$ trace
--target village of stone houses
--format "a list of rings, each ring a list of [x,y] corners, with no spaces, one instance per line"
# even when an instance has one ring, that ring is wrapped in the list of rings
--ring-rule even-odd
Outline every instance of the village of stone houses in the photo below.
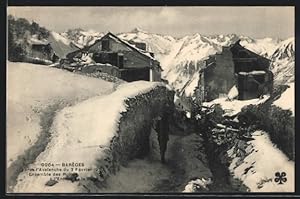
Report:
[[[7,138],[6,189],[8,193],[157,193],[258,192],[295,192],[295,123],[294,94],[295,42],[294,37],[282,39],[268,37],[259,39],[237,34],[223,34],[209,35],[198,33],[177,37],[138,28],[125,32],[115,32],[108,30],[101,32],[79,28],[58,32],[29,19],[8,14],[7,107]]]

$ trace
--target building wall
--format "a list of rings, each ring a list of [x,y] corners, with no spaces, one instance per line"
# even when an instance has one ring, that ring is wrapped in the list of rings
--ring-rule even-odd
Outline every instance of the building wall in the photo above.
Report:
[[[121,77],[121,73],[117,67],[111,65],[105,64],[97,64],[93,65],[89,65],[85,66],[81,69],[81,72],[88,73],[99,72],[103,72],[119,78]]]
[[[205,101],[210,101],[217,98],[221,95],[223,94],[227,94],[231,88],[232,88],[236,81],[235,79],[234,68],[234,64],[232,58],[232,54],[229,49],[224,49],[222,54],[216,54],[215,57],[215,62],[213,63],[208,67],[204,71],[204,79]]]
[[[273,77],[272,73],[269,69],[270,61],[262,56],[258,55],[251,51],[246,49],[238,43],[234,45],[229,47],[223,47],[222,52],[209,57],[206,61],[206,66],[205,70],[201,73],[201,77],[199,81],[198,88],[199,89],[198,94],[199,97],[204,96],[204,101],[210,101],[217,98],[222,97],[227,95],[231,88],[235,85],[237,85],[239,92],[239,99],[251,99],[259,97],[260,95],[272,92],[273,84]],[[247,73],[252,71],[265,71],[266,75],[261,76],[257,75],[252,76],[240,76],[238,72],[245,72]],[[255,82],[258,81],[259,83]]]
[[[88,50],[89,53],[97,53],[101,54],[110,53],[122,54],[124,62],[123,63],[123,67],[120,67],[121,71],[120,75],[123,80],[128,81],[146,80],[147,81],[161,81],[161,72],[159,68],[159,62],[145,56],[139,52],[137,52],[118,40],[109,36],[105,36],[100,40],[90,47]],[[109,49],[104,51],[102,48],[102,40],[109,40]],[[115,63],[114,60],[110,60],[111,64]],[[154,68],[154,69],[150,74],[150,68]],[[118,55],[116,58],[113,57],[112,59],[118,59]],[[119,60],[115,60],[117,64]]]
[[[273,88],[273,75],[271,71],[269,71],[264,74],[252,75],[238,75],[238,82],[239,100],[246,100],[260,97],[262,95],[267,94],[272,92]]]
[[[150,68],[138,68],[136,69],[122,69],[121,72],[121,79],[122,79],[129,82],[141,80],[150,81]]]
[[[150,77],[150,81],[161,81],[161,72],[159,70],[155,70],[151,69],[150,71],[150,75],[152,75],[152,77]]]

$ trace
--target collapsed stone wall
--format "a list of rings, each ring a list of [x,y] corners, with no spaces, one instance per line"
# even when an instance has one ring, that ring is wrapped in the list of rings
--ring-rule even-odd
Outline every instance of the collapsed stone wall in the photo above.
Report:
[[[121,113],[121,117],[117,134],[111,141],[110,146],[104,149],[105,156],[98,160],[98,174],[97,179],[91,179],[95,182],[104,182],[110,175],[115,173],[119,170],[120,166],[126,166],[129,160],[140,157],[142,157],[149,152],[149,139],[154,118],[155,118],[162,114],[166,103],[173,103],[173,97],[174,93],[163,86],[158,86],[149,92],[130,98],[125,101],[127,108],[126,112]],[[90,185],[83,187],[91,187]]]

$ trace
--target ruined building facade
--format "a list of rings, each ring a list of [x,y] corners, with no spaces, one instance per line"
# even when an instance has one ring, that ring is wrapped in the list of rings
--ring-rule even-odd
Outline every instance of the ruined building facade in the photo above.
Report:
[[[273,75],[269,68],[271,61],[247,49],[240,45],[239,40],[236,43],[230,46],[222,48],[222,52],[208,57],[205,61],[205,67],[200,72],[200,79],[195,92],[198,99],[202,101],[209,101],[221,97],[226,96],[232,87],[236,86],[238,90],[238,99],[241,100],[253,99],[265,94],[271,93],[273,88]]]

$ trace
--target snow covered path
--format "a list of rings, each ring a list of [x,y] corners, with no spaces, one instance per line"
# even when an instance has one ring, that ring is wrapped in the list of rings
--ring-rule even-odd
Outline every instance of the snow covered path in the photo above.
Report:
[[[58,69],[52,68],[48,66],[24,63],[18,63],[8,62],[7,67],[7,167],[7,175],[9,190],[16,184],[16,180],[19,174],[28,164],[32,163],[35,159],[45,148],[50,139],[49,131],[54,117],[59,110],[67,106],[73,105],[79,102],[94,96],[103,95],[110,93],[114,90],[114,84],[99,79],[82,76]]]
[[[193,159],[187,156],[187,154],[194,157],[199,156],[199,153],[191,153],[194,149],[194,147],[202,147],[194,144],[195,142],[191,143],[191,140],[196,140],[197,135],[192,135],[183,136],[175,135],[170,135],[166,155],[166,163],[162,164],[157,156],[159,156],[159,146],[157,145],[151,148],[150,154],[142,159],[135,159],[129,162],[128,166],[122,166],[116,174],[109,177],[101,189],[90,184],[84,186],[89,188],[89,191],[102,193],[104,192],[113,193],[118,192],[127,193],[131,193],[135,192],[140,193],[144,192],[149,193],[166,192],[179,193],[183,191],[187,183],[189,182],[192,175],[198,175],[200,170],[204,176],[211,176],[210,172],[204,165],[194,161]],[[151,141],[155,143],[155,140]],[[194,167],[194,170],[191,168]]]

